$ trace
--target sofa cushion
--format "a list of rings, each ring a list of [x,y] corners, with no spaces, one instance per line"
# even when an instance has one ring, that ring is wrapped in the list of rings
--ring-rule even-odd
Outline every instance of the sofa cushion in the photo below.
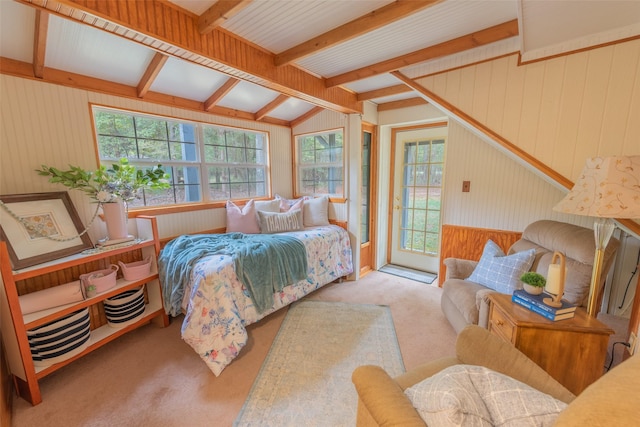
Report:
[[[491,240],[487,240],[481,258],[473,272],[467,279],[468,280],[483,285],[501,293],[510,294],[516,289],[522,288],[520,277],[523,273],[529,270],[535,258],[535,250],[531,249],[509,255],[505,255],[499,246]]]
[[[560,427],[595,426],[622,426],[637,425],[639,415],[638,402],[638,396],[640,396],[640,357],[636,355],[619,364],[588,387],[575,399],[559,417],[556,425]]]
[[[560,401],[525,384],[510,377],[481,366],[467,365],[455,365],[406,389],[405,393],[428,426],[458,426],[463,425],[486,426],[552,426],[558,415],[567,405]]]
[[[464,280],[458,279],[448,279],[443,285],[443,299],[446,297],[455,313],[449,313],[445,312],[445,316],[461,314],[464,318],[466,324],[478,324],[478,317],[479,309],[477,305],[476,293],[486,288],[479,284]]]

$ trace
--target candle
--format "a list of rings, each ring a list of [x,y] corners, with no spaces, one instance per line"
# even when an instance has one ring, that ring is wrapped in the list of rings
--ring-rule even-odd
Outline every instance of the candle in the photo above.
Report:
[[[558,295],[560,291],[561,271],[561,264],[550,264],[549,266],[546,284],[545,288],[546,292],[554,295]]]

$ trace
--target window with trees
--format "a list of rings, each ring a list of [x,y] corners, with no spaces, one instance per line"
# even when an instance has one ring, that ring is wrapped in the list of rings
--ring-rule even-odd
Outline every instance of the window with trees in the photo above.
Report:
[[[327,195],[340,198],[344,197],[343,131],[339,129],[320,133],[308,134],[296,136],[296,145],[298,162],[297,167],[297,192],[301,195]]]
[[[171,178],[171,188],[160,192],[145,192],[129,206],[162,206],[186,203],[223,201],[234,199],[268,196],[268,139],[266,133],[174,119],[94,106],[93,112],[100,162],[108,166],[124,157],[133,165],[143,168],[161,163]]]

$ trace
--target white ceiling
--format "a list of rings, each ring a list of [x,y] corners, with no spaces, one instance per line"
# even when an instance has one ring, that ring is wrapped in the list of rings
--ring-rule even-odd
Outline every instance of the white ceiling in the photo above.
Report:
[[[534,60],[581,48],[640,35],[640,1],[588,0],[442,0],[405,18],[297,60],[295,65],[312,75],[328,78],[414,52],[512,20],[518,20],[520,35],[487,45],[404,67],[400,71],[411,79],[509,53],[520,52],[524,61]],[[51,13],[46,38],[45,68],[52,68],[135,87],[139,84],[158,47],[143,36],[125,37]],[[393,2],[388,0],[254,0],[245,8],[225,21],[222,28],[273,54],[277,54]],[[204,103],[230,76],[209,67],[175,57],[169,57],[150,87],[150,91]],[[36,9],[29,4],[32,0],[0,0],[0,57],[31,64],[33,59]],[[217,106],[255,114],[281,94],[275,91],[244,80],[229,91]],[[315,107],[313,101],[291,98],[267,114],[269,118],[289,122]],[[386,72],[375,76],[342,84],[343,88],[358,94],[402,83]],[[198,16],[215,4],[216,0],[171,0],[175,4]],[[420,96],[409,92],[373,99],[377,104]]]

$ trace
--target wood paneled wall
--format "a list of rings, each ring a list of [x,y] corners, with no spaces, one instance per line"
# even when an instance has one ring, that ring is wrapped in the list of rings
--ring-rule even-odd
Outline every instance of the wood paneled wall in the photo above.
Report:
[[[90,111],[90,103],[184,119],[235,127],[249,128],[269,132],[272,185],[272,192],[285,196],[291,193],[292,168],[291,135],[289,128],[202,113],[82,90],[4,75],[0,75],[0,105],[2,112],[0,119],[0,194],[12,194],[59,191],[65,187],[48,183],[47,179],[37,175],[34,170],[43,164],[60,167],[71,164],[93,169],[97,165]],[[163,237],[221,227],[225,224],[224,209],[211,209],[179,214],[171,214],[158,217],[159,234]],[[82,192],[68,191],[84,225],[89,222],[95,211],[95,206]],[[95,242],[99,237],[97,228],[89,234]]]
[[[595,156],[639,154],[638,137],[640,130],[640,70],[640,39],[521,66],[517,66],[517,54],[420,79],[419,83],[538,159],[562,175],[574,181],[581,171],[586,158]]]
[[[443,262],[445,258],[457,258],[479,261],[487,239],[493,240],[506,253],[511,245],[521,237],[522,233],[511,231],[479,228],[451,225],[444,224],[442,228],[442,240],[439,279],[439,285],[441,286],[445,279],[446,273],[446,268]]]

